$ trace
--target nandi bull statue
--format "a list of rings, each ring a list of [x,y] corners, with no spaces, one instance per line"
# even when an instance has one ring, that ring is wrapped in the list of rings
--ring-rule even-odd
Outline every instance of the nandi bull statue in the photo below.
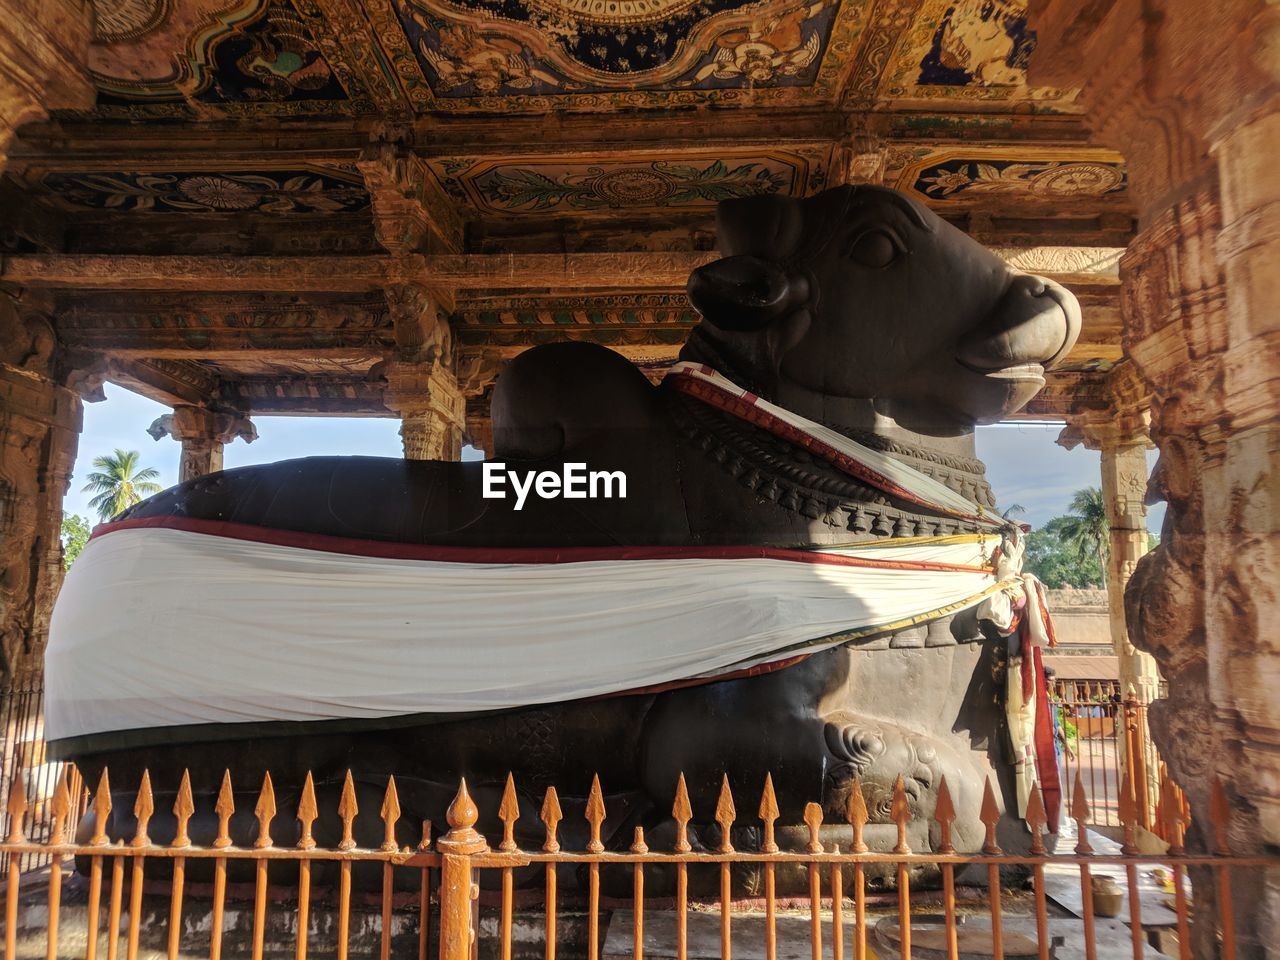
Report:
[[[778,842],[804,849],[803,805],[820,799],[829,825],[842,823],[852,783],[859,782],[872,817],[866,840],[887,851],[897,839],[890,808],[895,780],[902,777],[913,817],[912,849],[932,850],[931,820],[943,776],[957,813],[953,842],[963,850],[981,846],[980,804],[989,779],[1005,811],[1001,842],[1018,847],[1029,784],[1040,780],[1046,798],[1056,775],[1035,645],[1048,631],[1037,586],[1019,577],[1021,531],[1002,521],[973,450],[972,427],[1016,412],[1043,386],[1043,373],[1071,350],[1081,322],[1074,296],[1052,281],[1020,273],[910,198],[886,189],[847,185],[804,200],[762,197],[723,202],[718,214],[721,257],[692,274],[688,294],[702,317],[665,382],[656,387],[615,352],[581,343],[537,347],[514,360],[494,388],[494,454],[486,464],[327,456],[231,470],[184,483],[135,506],[99,530],[70,573],[54,615],[47,663],[49,735],[92,785],[105,764],[118,795],[106,831],[112,839],[130,836],[133,792],[147,767],[163,812],[187,767],[198,798],[190,833],[198,843],[214,836],[213,797],[227,769],[247,812],[268,769],[278,797],[277,843],[289,844],[298,794],[310,770],[322,810],[335,811],[346,771],[353,771],[361,810],[376,811],[389,774],[395,773],[407,845],[422,818],[438,821],[464,775],[492,839],[501,835],[495,812],[508,772],[518,786],[524,846],[541,844],[537,812],[547,785],[558,787],[569,844],[594,773],[607,798],[606,844],[626,845],[640,824],[653,847],[663,843],[678,775],[688,780],[695,843],[718,844],[713,814],[724,774],[742,803],[772,775],[780,811]],[[251,841],[255,825],[248,812],[231,823],[236,843]],[[339,828],[332,813],[315,825],[320,842]],[[158,812],[149,831],[161,843],[172,828]],[[378,845],[383,827],[371,816],[362,841]],[[839,826],[825,827],[829,841],[848,843]]]

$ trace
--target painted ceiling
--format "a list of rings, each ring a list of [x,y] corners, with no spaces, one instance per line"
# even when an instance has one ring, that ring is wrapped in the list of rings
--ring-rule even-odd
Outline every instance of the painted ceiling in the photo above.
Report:
[[[1026,21],[1026,0],[94,0],[96,37],[89,60],[99,99],[90,114],[62,114],[63,119],[188,124],[330,118],[349,125],[430,116],[500,125],[503,116],[589,111],[616,121],[645,115],[643,108],[701,107],[712,117],[735,106],[833,110],[892,117],[900,133],[888,143],[880,179],[940,210],[1087,201],[1096,209],[1126,204],[1126,170],[1115,155],[1029,131],[1052,122],[1080,125],[1073,92],[1027,86],[1027,66],[1037,40]],[[710,211],[720,199],[765,194],[806,197],[838,181],[835,141],[770,135],[767,120],[751,138],[645,148],[642,140],[558,151],[553,142],[487,149],[481,131],[464,148],[424,150],[425,167],[460,221],[557,217],[600,219],[623,212]],[[366,213],[371,203],[357,164],[332,160],[258,161],[221,156],[214,144],[205,163],[33,165],[11,174],[68,212],[306,215]]]
[[[610,214],[619,210],[710,209],[723,199],[772,194],[800,197],[819,191],[825,185],[832,146],[816,144],[766,152],[748,149],[697,150],[680,154],[635,152],[621,159],[615,155],[581,156],[571,160],[530,157],[488,158],[449,157],[430,161],[429,168],[449,195],[487,215]]]
[[[1073,112],[1073,92],[1027,87],[1026,68],[1036,40],[1026,24],[1024,0],[569,0],[204,0],[95,0],[98,32],[90,63],[99,92],[98,115],[133,117],[374,112],[393,104],[420,112],[539,111],[556,107],[597,110],[648,106],[927,101],[1034,105],[1038,111]]]

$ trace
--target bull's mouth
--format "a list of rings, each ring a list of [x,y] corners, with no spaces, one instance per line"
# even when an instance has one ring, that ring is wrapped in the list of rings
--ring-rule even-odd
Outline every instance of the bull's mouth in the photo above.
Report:
[[[1043,364],[1036,362],[1027,362],[994,369],[985,368],[960,360],[960,364],[970,371],[991,379],[1018,382],[1026,382],[1044,384],[1046,370]]]

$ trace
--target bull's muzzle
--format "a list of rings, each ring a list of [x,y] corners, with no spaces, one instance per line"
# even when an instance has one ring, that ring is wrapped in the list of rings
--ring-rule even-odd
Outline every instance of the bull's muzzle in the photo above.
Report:
[[[1051,280],[1031,275],[1020,274],[1014,277],[988,322],[960,340],[957,357],[962,364],[978,372],[993,374],[1025,367],[1030,375],[1037,375],[1044,369],[1052,368],[1073,348],[1080,331],[1081,320],[1078,301],[1070,291]]]

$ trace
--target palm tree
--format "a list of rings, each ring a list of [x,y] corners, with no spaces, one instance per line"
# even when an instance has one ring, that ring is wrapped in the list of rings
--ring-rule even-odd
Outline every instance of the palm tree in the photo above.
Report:
[[[1097,558],[1103,587],[1105,588],[1109,555],[1109,526],[1104,498],[1100,488],[1086,487],[1075,492],[1069,506],[1071,513],[1061,518],[1060,532],[1064,540],[1075,547],[1079,558],[1084,559],[1091,553]]]
[[[105,522],[146,497],[161,491],[158,471],[150,467],[138,469],[140,454],[136,451],[125,451],[117,448],[112,455],[100,456],[93,461],[93,466],[99,470],[88,475],[84,491],[97,494],[89,501],[89,506],[97,511],[100,519]]]

